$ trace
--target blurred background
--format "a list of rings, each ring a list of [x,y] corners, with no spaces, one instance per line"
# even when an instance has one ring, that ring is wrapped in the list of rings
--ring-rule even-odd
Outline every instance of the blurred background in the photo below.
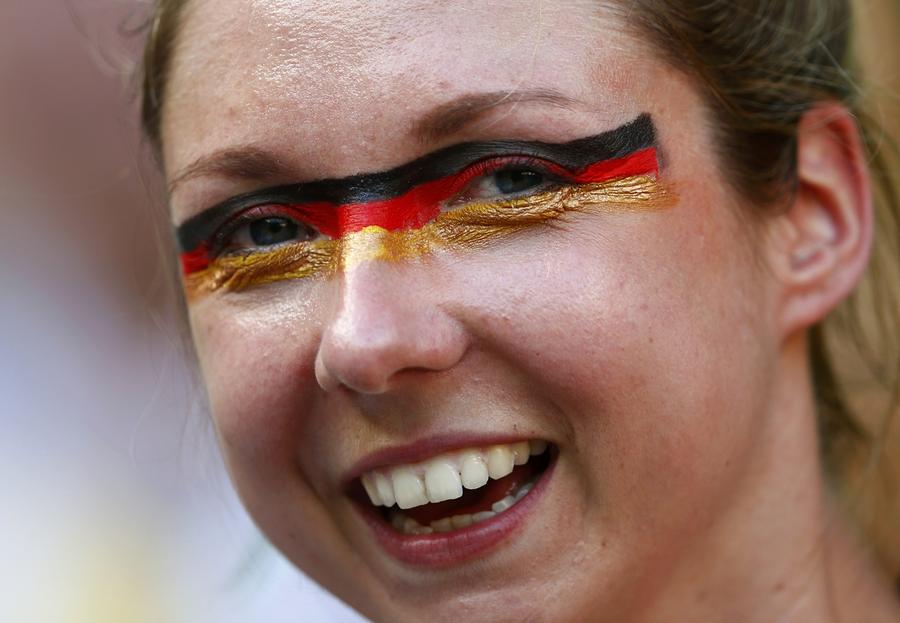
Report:
[[[134,0],[0,0],[0,475],[0,621],[18,623],[70,623],[359,621],[354,615],[283,561],[259,536],[237,502],[224,473],[202,397],[182,347],[173,277],[161,257],[160,237],[168,234],[163,192],[153,164],[139,137],[134,70],[147,3]],[[858,40],[871,81],[885,94],[900,94],[900,29],[897,0],[873,0],[862,3],[864,28]],[[880,116],[896,133],[900,126],[897,102],[885,97]]]

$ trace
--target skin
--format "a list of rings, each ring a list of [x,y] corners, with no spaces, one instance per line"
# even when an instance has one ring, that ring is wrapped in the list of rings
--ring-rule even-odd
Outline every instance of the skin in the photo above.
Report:
[[[366,261],[333,278],[283,281],[237,293],[216,293],[190,303],[190,318],[220,443],[238,492],[262,530],[297,566],[366,615],[378,621],[490,621],[839,620],[851,613],[896,614],[885,589],[829,502],[818,462],[815,420],[805,353],[805,331],[849,293],[865,267],[871,236],[871,204],[856,130],[845,111],[834,106],[807,115],[801,136],[800,191],[777,216],[758,222],[745,216],[754,209],[732,191],[714,154],[707,116],[696,88],[593,2],[549,3],[322,2],[293,0],[195,0],[185,15],[163,111],[165,174],[173,181],[198,158],[233,146],[254,146],[275,152],[285,170],[269,175],[203,175],[175,184],[170,197],[174,224],[227,197],[265,186],[387,169],[444,146],[468,140],[513,139],[561,142],[615,128],[643,112],[651,112],[659,132],[663,179],[677,191],[677,205],[660,212],[575,215],[556,229],[535,229],[477,251],[444,250],[420,261]],[[560,451],[547,494],[515,537],[477,561],[437,571],[420,571],[387,557],[354,511],[340,484],[343,474],[362,457],[382,448],[453,432],[549,439]],[[532,88],[555,89],[578,102],[568,106],[523,102],[500,105],[442,137],[415,133],[416,121],[461,94]]]

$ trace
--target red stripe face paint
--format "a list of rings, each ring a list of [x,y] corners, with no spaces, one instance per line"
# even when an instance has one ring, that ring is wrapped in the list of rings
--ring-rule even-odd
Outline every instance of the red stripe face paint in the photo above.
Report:
[[[409,257],[448,243],[448,225],[457,230],[449,237],[459,241],[472,238],[485,239],[485,215],[489,213],[495,236],[504,228],[521,228],[523,216],[556,213],[548,201],[567,202],[569,207],[589,205],[582,200],[573,203],[575,192],[600,204],[616,200],[635,208],[642,197],[649,207],[660,196],[646,185],[657,180],[658,164],[653,127],[649,115],[644,115],[612,132],[560,144],[533,142],[508,142],[470,143],[447,148],[387,172],[266,189],[233,198],[188,220],[178,230],[183,270],[194,285],[215,273],[215,287],[207,283],[202,289],[211,291],[229,283],[229,289],[238,289],[235,278],[248,269],[257,277],[237,280],[245,287],[282,278],[297,278],[346,265],[348,242],[359,242],[362,234],[385,236],[380,252],[367,252],[372,259]],[[253,244],[251,249],[235,246],[235,234],[268,217],[276,227],[289,227],[293,238],[273,245]],[[463,219],[466,214],[483,228],[476,235],[470,222],[466,234]],[[353,253],[355,263],[365,258],[358,253]]]
[[[440,214],[442,205],[453,197],[475,178],[493,173],[516,161],[508,159],[495,159],[470,167],[458,175],[425,183],[396,198],[336,206],[324,204],[294,207],[297,217],[331,238],[337,238],[373,225],[389,231],[420,228],[432,221]],[[625,157],[593,164],[572,175],[550,162],[542,165],[569,184],[600,183],[616,177],[635,175],[657,174],[656,148],[647,148]]]

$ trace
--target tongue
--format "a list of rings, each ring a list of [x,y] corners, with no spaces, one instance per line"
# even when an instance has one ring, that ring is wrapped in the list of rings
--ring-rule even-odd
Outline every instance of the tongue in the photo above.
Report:
[[[516,467],[508,476],[495,480],[489,480],[487,484],[480,488],[473,490],[464,490],[462,497],[444,502],[432,503],[402,511],[406,516],[410,517],[423,526],[429,525],[432,521],[456,515],[472,514],[485,511],[490,511],[493,504],[514,492],[517,488],[533,478],[540,471],[535,467],[536,460]]]

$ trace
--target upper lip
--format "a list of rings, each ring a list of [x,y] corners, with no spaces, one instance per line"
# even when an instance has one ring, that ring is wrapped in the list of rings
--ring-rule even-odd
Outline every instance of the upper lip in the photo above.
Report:
[[[418,439],[401,445],[382,448],[363,457],[346,471],[342,479],[345,488],[349,487],[355,480],[364,474],[377,468],[420,462],[446,452],[473,447],[484,447],[501,444],[507,444],[541,438],[533,436],[523,436],[518,434],[450,433]]]

